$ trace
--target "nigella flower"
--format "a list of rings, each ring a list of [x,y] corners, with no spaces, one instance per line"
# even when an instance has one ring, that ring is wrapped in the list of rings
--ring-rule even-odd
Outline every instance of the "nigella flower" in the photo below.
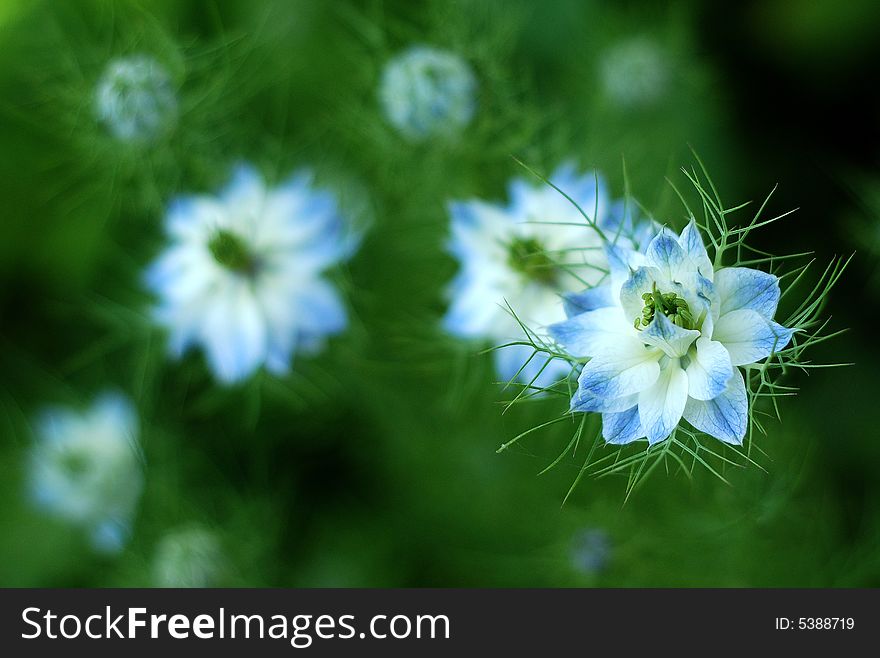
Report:
[[[646,37],[634,37],[614,45],[601,58],[599,71],[601,81],[605,94],[613,104],[624,109],[649,105],[660,99],[666,91],[670,76],[668,60],[670,56],[656,42]]]
[[[346,229],[333,194],[313,188],[311,174],[301,171],[276,188],[268,187],[253,167],[239,166],[230,184],[217,195],[178,198],[170,207],[164,224],[171,243],[147,271],[147,284],[158,297],[154,318],[170,332],[170,352],[177,358],[193,345],[202,347],[215,377],[223,383],[239,382],[262,366],[279,376],[289,371],[294,353],[314,353],[322,348],[327,336],[340,333],[347,325],[347,314],[336,288],[323,273],[352,254],[354,241]]]
[[[410,140],[419,141],[432,137],[455,135],[470,123],[475,112],[477,83],[473,71],[465,60],[454,53],[427,46],[413,46],[389,61],[384,70],[380,84],[379,97],[388,121]]]
[[[594,575],[604,571],[610,560],[612,551],[611,542],[607,532],[599,528],[586,528],[575,535],[571,553],[571,561],[574,568],[578,571],[587,575]]]
[[[729,444],[742,444],[748,425],[748,396],[741,369],[757,363],[788,345],[794,331],[773,321],[781,293],[777,276],[743,266],[714,269],[693,219],[678,237],[664,228],[650,243],[644,255],[615,245],[607,248],[612,277],[610,282],[586,292],[578,313],[551,328],[550,333],[572,357],[590,357],[579,376],[577,390],[571,401],[572,412],[601,412],[605,441],[614,444],[625,444],[645,437],[651,445],[669,438],[683,418],[695,428]]]
[[[515,179],[509,187],[510,202],[507,206],[478,200],[451,203],[452,237],[448,250],[460,261],[461,269],[450,288],[451,306],[444,320],[445,329],[457,336],[491,341],[496,344],[524,340],[518,320],[542,333],[547,326],[564,318],[563,297],[568,307],[580,299],[569,295],[600,280],[607,265],[599,233],[590,227],[578,209],[551,185]],[[570,165],[563,165],[550,179],[607,231],[630,248],[636,247],[652,230],[649,222],[634,222],[622,202],[611,203],[603,181],[592,172],[581,175]],[[561,380],[571,369],[563,360],[549,360],[544,356],[533,355],[530,345],[511,345],[495,352],[498,373],[505,380],[517,379],[523,383],[544,387]],[[505,304],[515,310],[517,319],[510,313]]]
[[[52,514],[88,530],[93,546],[99,551],[111,553],[121,550],[127,541],[136,505],[141,493],[143,481],[138,444],[138,422],[135,410],[129,400],[119,394],[106,393],[96,399],[89,410],[82,412],[65,408],[50,408],[43,413],[38,423],[36,440],[31,450],[29,465],[29,488],[35,503]]]
[[[124,141],[139,141],[153,139],[162,132],[171,128],[176,121],[178,108],[177,96],[168,71],[155,58],[145,55],[135,55],[114,60],[108,64],[96,87],[95,96],[95,110],[98,120],[104,124],[114,137]]]
[[[223,552],[218,537],[212,532],[198,525],[192,525],[175,529],[167,533],[161,540],[156,550],[152,570],[154,586],[165,588],[202,588],[218,586],[222,579],[224,564]]]

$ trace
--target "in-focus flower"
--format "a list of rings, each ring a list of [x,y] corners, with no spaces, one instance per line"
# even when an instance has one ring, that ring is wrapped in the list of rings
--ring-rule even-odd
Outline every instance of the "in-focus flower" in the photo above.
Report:
[[[87,530],[95,550],[110,553],[121,551],[127,541],[143,482],[138,441],[138,422],[136,412],[128,399],[116,393],[104,393],[84,412],[66,408],[51,408],[43,412],[38,422],[36,440],[31,450],[29,466],[29,488],[34,501],[45,510]]]
[[[645,37],[634,37],[614,45],[601,57],[599,70],[602,87],[607,98],[615,105],[622,108],[631,108],[649,105],[660,99],[666,91],[670,76],[667,53],[652,39]]]
[[[413,46],[396,56],[387,63],[382,76],[379,92],[380,101],[388,121],[406,137],[414,141],[420,141],[433,137],[454,135],[469,124],[475,114],[477,83],[474,73],[466,61],[454,53],[427,46]]]
[[[589,575],[594,575],[604,570],[607,566],[611,556],[611,542],[607,533],[599,528],[586,528],[578,533],[575,537],[572,548],[571,557],[572,564],[577,571]]]
[[[173,126],[177,119],[178,101],[169,72],[155,58],[145,55],[135,55],[113,60],[107,66],[97,85],[95,93],[95,109],[98,120],[105,125],[114,137],[124,141],[140,141],[153,139]]]
[[[749,423],[748,396],[740,367],[749,367],[787,346],[794,332],[773,320],[781,294],[777,276],[746,267],[713,268],[696,224],[692,220],[679,237],[664,229],[649,243],[645,255],[619,246],[606,247],[611,268],[611,281],[586,292],[578,313],[550,328],[550,334],[573,357],[590,359],[580,373],[577,391],[571,401],[571,411],[602,413],[604,439],[611,444],[625,444],[645,437],[651,445],[670,437],[683,417],[695,428],[729,444],[742,444]]]
[[[599,281],[607,265],[602,239],[571,202],[551,186],[515,178],[509,186],[510,203],[506,206],[474,199],[450,204],[452,236],[448,248],[460,264],[460,270],[449,290],[451,306],[444,320],[445,329],[456,336],[490,341],[497,345],[525,339],[518,319],[541,336],[549,325],[565,318],[563,304],[577,303],[578,297],[571,294]],[[572,165],[563,165],[552,175],[552,182],[578,204],[602,228],[622,244],[635,248],[651,231],[650,222],[636,223],[622,201],[611,202],[603,180],[592,172],[580,175]],[[532,356],[534,350],[528,345],[511,345],[495,352],[498,374],[505,380],[517,379],[523,383],[546,387],[558,381],[570,372],[570,366],[562,360],[549,360],[543,355]],[[506,309],[505,302],[516,312],[517,319]]]
[[[269,188],[253,167],[239,166],[230,184],[217,196],[181,197],[171,204],[164,224],[171,243],[147,271],[147,284],[158,297],[154,318],[170,332],[170,352],[179,357],[191,346],[202,346],[215,377],[223,383],[234,383],[249,377],[261,366],[280,376],[289,371],[294,353],[314,354],[323,347],[326,337],[341,332],[347,325],[347,313],[336,288],[322,274],[352,254],[356,242],[346,227],[333,194],[313,188],[311,173],[300,171],[277,188]]]
[[[156,550],[152,570],[154,586],[165,588],[197,588],[216,587],[221,584],[225,568],[222,548],[218,537],[212,532],[198,525],[192,525],[172,530],[162,538]]]

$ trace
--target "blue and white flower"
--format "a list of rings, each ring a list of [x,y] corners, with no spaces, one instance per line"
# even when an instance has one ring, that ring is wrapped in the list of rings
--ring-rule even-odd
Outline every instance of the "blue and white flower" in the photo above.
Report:
[[[347,326],[347,312],[337,290],[323,273],[350,256],[357,242],[344,223],[334,195],[312,187],[312,174],[300,171],[278,187],[268,188],[259,174],[249,166],[239,166],[230,184],[216,196],[181,197],[171,204],[164,224],[171,244],[147,270],[147,285],[159,297],[154,313],[157,322],[170,332],[170,353],[177,358],[193,345],[202,347],[216,379],[227,384],[245,380],[262,366],[273,374],[288,374],[294,354],[313,354],[322,348],[327,337],[342,332]]]
[[[572,294],[598,282],[607,266],[602,239],[570,201],[549,185],[516,179],[509,186],[510,203],[506,206],[475,199],[450,204],[452,236],[448,249],[462,266],[449,291],[451,306],[444,320],[445,329],[458,337],[486,340],[498,345],[525,339],[520,325],[506,307],[508,303],[523,323],[544,336],[546,327],[565,318],[563,306],[579,303],[580,297]],[[622,202],[611,203],[603,180],[592,172],[580,175],[572,165],[563,165],[550,179],[602,227],[624,244],[633,247],[651,231],[650,223],[635,223]],[[565,377],[570,371],[570,366],[562,360],[550,360],[534,353],[530,345],[511,345],[495,352],[498,374],[505,380],[517,379],[523,383],[545,388]]]
[[[177,120],[178,106],[177,95],[168,71],[155,58],[145,55],[136,55],[113,60],[107,66],[97,85],[95,93],[95,110],[98,120],[105,125],[112,135],[122,141],[143,141],[152,139],[171,128]]]
[[[128,399],[116,393],[106,393],[97,398],[89,410],[83,412],[66,408],[50,408],[42,413],[36,429],[36,439],[29,456],[29,490],[36,504],[50,513],[85,529],[95,549],[107,553],[119,552],[129,539],[131,525],[142,490],[143,480],[138,439],[138,421],[136,412]]]
[[[457,54],[427,46],[413,46],[390,60],[384,69],[379,90],[379,98],[388,121],[407,138],[413,141],[420,141],[433,137],[451,136],[458,133],[470,123],[475,113],[477,84],[476,77],[467,62]]]
[[[174,529],[167,533],[158,544],[153,561],[152,574],[154,586],[165,588],[197,588],[216,587],[222,584],[225,561],[220,541],[216,534],[199,525],[190,525]]]
[[[578,377],[578,389],[571,401],[571,411],[602,413],[604,439],[611,444],[625,444],[645,437],[651,445],[669,438],[683,418],[695,428],[729,444],[742,444],[749,423],[748,396],[741,368],[750,367],[788,345],[794,330],[782,326],[773,320],[780,297],[779,281],[775,275],[744,267],[713,268],[696,224],[692,220],[679,237],[664,228],[649,244],[645,255],[616,245],[607,247],[612,280],[584,293],[577,313],[550,328],[550,334],[574,358],[589,358]]]

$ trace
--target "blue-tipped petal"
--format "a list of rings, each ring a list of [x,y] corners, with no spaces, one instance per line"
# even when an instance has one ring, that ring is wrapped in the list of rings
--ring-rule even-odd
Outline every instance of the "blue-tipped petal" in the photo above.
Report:
[[[602,413],[602,435],[607,443],[615,445],[627,444],[644,437],[645,433],[642,429],[637,405],[628,410],[618,413]]]
[[[120,553],[123,549],[128,541],[130,536],[130,530],[128,522],[115,519],[108,519],[100,522],[91,529],[90,536],[91,543],[95,550],[106,555],[112,555]]]
[[[599,397],[606,398],[615,398],[637,393],[653,385],[659,376],[660,368],[658,362],[662,355],[661,351],[654,348],[646,348],[638,340],[622,340],[620,346],[614,351],[595,357],[585,365],[579,377],[579,385],[584,389]]]
[[[668,280],[674,280],[686,259],[686,255],[678,241],[677,237],[664,227],[657,236],[649,243],[646,254],[647,263],[651,266],[656,267]]]
[[[300,317],[298,327],[303,332],[333,335],[342,332],[347,326],[348,322],[346,309],[339,294],[334,286],[321,278],[312,282],[308,289],[301,292],[297,300],[297,310]]]
[[[711,278],[713,274],[713,268],[711,260],[710,260],[701,235],[694,219],[693,218],[683,230],[679,238],[679,243],[685,253],[690,266],[698,272],[704,277]]]
[[[729,312],[740,309],[751,309],[757,312],[769,320],[773,318],[780,299],[780,287],[776,276],[762,271],[749,268],[736,267],[722,269],[716,272],[714,281],[720,302],[720,314],[723,315]]]
[[[222,191],[220,195],[224,202],[234,204],[246,202],[250,199],[262,197],[265,190],[262,177],[258,171],[252,166],[247,164],[238,164],[234,169],[230,182]]]
[[[604,249],[613,281],[620,285],[629,278],[632,272],[645,264],[645,256],[642,254],[629,248],[613,244],[606,244]]]
[[[696,429],[710,435],[723,442],[735,445],[742,445],[748,424],[748,399],[743,378],[738,369],[734,369],[734,373],[723,393],[711,400],[705,401],[689,399],[684,411],[684,418]]]
[[[586,413],[591,412],[614,413],[625,411],[637,404],[638,400],[637,394],[610,399],[601,398],[597,397],[588,391],[579,387],[573,396],[570,402],[570,411]]]
[[[587,289],[578,293],[566,293],[562,295],[563,299],[563,305],[566,316],[570,318],[576,315],[601,308],[613,306],[614,302],[610,285],[606,284]]]
[[[775,352],[782,350],[790,342],[793,331],[765,318],[753,309],[739,309],[721,316],[715,324],[712,338],[722,343],[730,354],[732,364],[736,366],[755,363]]]

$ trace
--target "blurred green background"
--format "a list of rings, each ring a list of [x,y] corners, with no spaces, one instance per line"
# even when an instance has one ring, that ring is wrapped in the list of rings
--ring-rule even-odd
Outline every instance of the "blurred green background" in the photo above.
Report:
[[[876,422],[880,232],[880,11],[869,1],[752,0],[729,7],[710,2],[469,1],[437,2],[384,1],[42,2],[0,0],[0,480],[0,586],[150,586],[164,536],[194,524],[214,534],[225,567],[213,584],[267,586],[880,586],[880,433]],[[689,144],[701,155],[728,205],[762,198],[779,182],[768,212],[800,211],[755,236],[754,245],[775,254],[814,249],[820,262],[856,250],[856,259],[828,305],[833,328],[852,328],[811,355],[818,362],[854,362],[852,367],[791,374],[787,383],[802,387],[761,442],[763,468],[728,469],[729,486],[708,474],[656,474],[624,505],[625,478],[585,479],[562,506],[581,462],[571,459],[538,477],[566,444],[572,428],[550,427],[497,456],[498,445],[561,411],[557,399],[517,407],[505,414],[490,355],[444,336],[439,325],[456,264],[443,250],[448,231],[447,200],[474,197],[503,200],[507,180],[524,174],[511,154],[546,172],[567,158],[604,172],[616,197],[624,193],[623,159],[632,194],[660,218],[680,225],[685,215],[666,180],[693,163]],[[164,206],[175,194],[216,189],[240,159],[281,174],[307,164],[328,180],[343,182],[372,226],[340,278],[351,313],[350,328],[317,357],[298,360],[289,379],[261,375],[240,387],[218,389],[197,353],[177,363],[166,360],[163,337],[150,323],[141,272],[161,247]],[[94,554],[80,531],[34,508],[26,495],[26,460],[36,412],[47,404],[82,404],[107,387],[129,394],[141,415],[146,484],[127,549],[112,558]],[[480,86],[477,115],[462,140],[410,144],[388,127],[375,100],[379,76],[388,57],[415,42],[457,51],[474,67]],[[88,109],[95,82],[109,58],[146,51],[166,64],[180,85],[181,118],[174,135],[146,150],[122,146],[102,132]],[[649,42],[662,74],[661,92],[643,103],[620,105],[602,79],[603,64],[615,48],[634,39]]]

